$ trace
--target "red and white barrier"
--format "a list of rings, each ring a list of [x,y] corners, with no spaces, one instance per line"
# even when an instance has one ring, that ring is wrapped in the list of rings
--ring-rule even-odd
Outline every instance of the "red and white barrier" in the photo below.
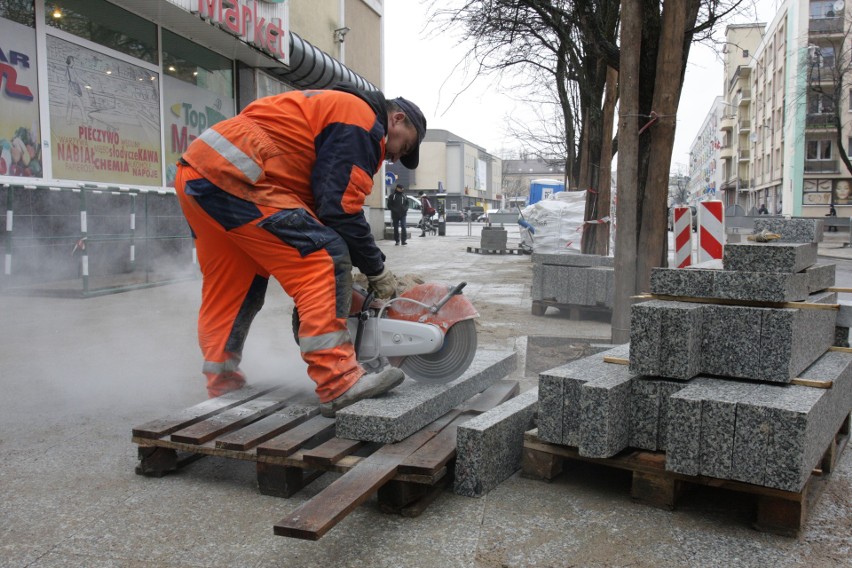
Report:
[[[716,259],[722,259],[723,247],[725,241],[724,210],[723,201],[703,201],[698,203],[698,226],[699,242],[698,258],[700,262]]]
[[[690,207],[686,206],[677,206],[673,208],[673,217],[674,221],[673,225],[675,241],[675,266],[678,268],[683,268],[692,264],[692,212]]]

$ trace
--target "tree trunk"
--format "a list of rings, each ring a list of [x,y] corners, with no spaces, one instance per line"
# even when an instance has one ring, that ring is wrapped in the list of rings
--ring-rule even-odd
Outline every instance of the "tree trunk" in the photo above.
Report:
[[[615,262],[615,287],[612,323],[612,342],[620,344],[629,341],[631,296],[635,294],[635,283],[637,252],[635,239],[638,227],[637,205],[638,157],[639,72],[642,35],[642,0],[622,0],[621,54],[619,80],[620,113],[618,134],[619,138],[619,150],[617,156],[618,173],[616,210],[617,216]]]
[[[598,203],[598,214],[600,218],[610,217],[611,213],[610,207],[611,197],[611,170],[613,149],[612,142],[615,106],[617,101],[618,77],[618,72],[610,66],[607,70],[607,75],[604,101],[602,127],[602,138]],[[599,225],[596,235],[594,254],[605,255],[609,254],[610,228],[614,224],[611,220],[609,223]]]

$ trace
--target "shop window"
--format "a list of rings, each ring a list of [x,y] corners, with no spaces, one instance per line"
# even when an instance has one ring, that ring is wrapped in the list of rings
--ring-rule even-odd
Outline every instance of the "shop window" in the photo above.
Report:
[[[177,160],[191,142],[207,128],[224,119],[235,115],[233,61],[171,32],[164,29],[162,33],[163,55],[165,118],[165,131],[166,185],[173,186]]]
[[[0,88],[0,176],[33,177],[43,177],[42,145],[38,103],[39,99],[36,57],[36,36],[34,28],[34,12],[32,0],[0,0]]]
[[[33,0],[0,0],[0,19],[5,19],[33,28],[35,27],[35,13]]]
[[[150,63],[158,64],[157,28],[155,24],[104,0],[45,0],[45,18],[48,25]]]

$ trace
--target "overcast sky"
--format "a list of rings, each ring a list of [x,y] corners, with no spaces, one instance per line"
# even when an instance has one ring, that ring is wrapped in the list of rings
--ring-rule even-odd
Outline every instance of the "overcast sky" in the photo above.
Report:
[[[421,0],[385,0],[385,94],[390,97],[403,96],[418,104],[426,116],[429,128],[445,129],[497,155],[501,149],[517,146],[517,141],[506,134],[506,115],[525,116],[525,108],[501,91],[497,79],[478,80],[468,87],[471,77],[465,75],[464,70],[456,67],[465,48],[457,46],[455,38],[435,35],[425,31],[425,8]],[[722,94],[723,74],[721,61],[711,48],[693,44],[680,105],[672,161],[674,170],[679,163],[687,171],[689,149],[715,97]],[[770,22],[781,0],[754,0],[756,15],[740,17],[730,23]],[[724,38],[724,25],[718,32],[720,38]]]

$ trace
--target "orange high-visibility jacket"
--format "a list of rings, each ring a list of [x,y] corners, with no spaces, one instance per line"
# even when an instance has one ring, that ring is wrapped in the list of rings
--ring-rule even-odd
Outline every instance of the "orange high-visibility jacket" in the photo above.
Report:
[[[332,90],[295,91],[259,99],[248,106],[237,116],[215,124],[192,143],[182,157],[205,178],[224,191],[251,202],[282,209],[304,208],[325,225],[335,230],[347,243],[353,265],[369,276],[383,271],[383,255],[376,245],[362,209],[365,199],[372,191],[373,176],[379,169],[384,158],[387,129],[387,104],[381,92],[362,92],[349,85],[342,84]]]

